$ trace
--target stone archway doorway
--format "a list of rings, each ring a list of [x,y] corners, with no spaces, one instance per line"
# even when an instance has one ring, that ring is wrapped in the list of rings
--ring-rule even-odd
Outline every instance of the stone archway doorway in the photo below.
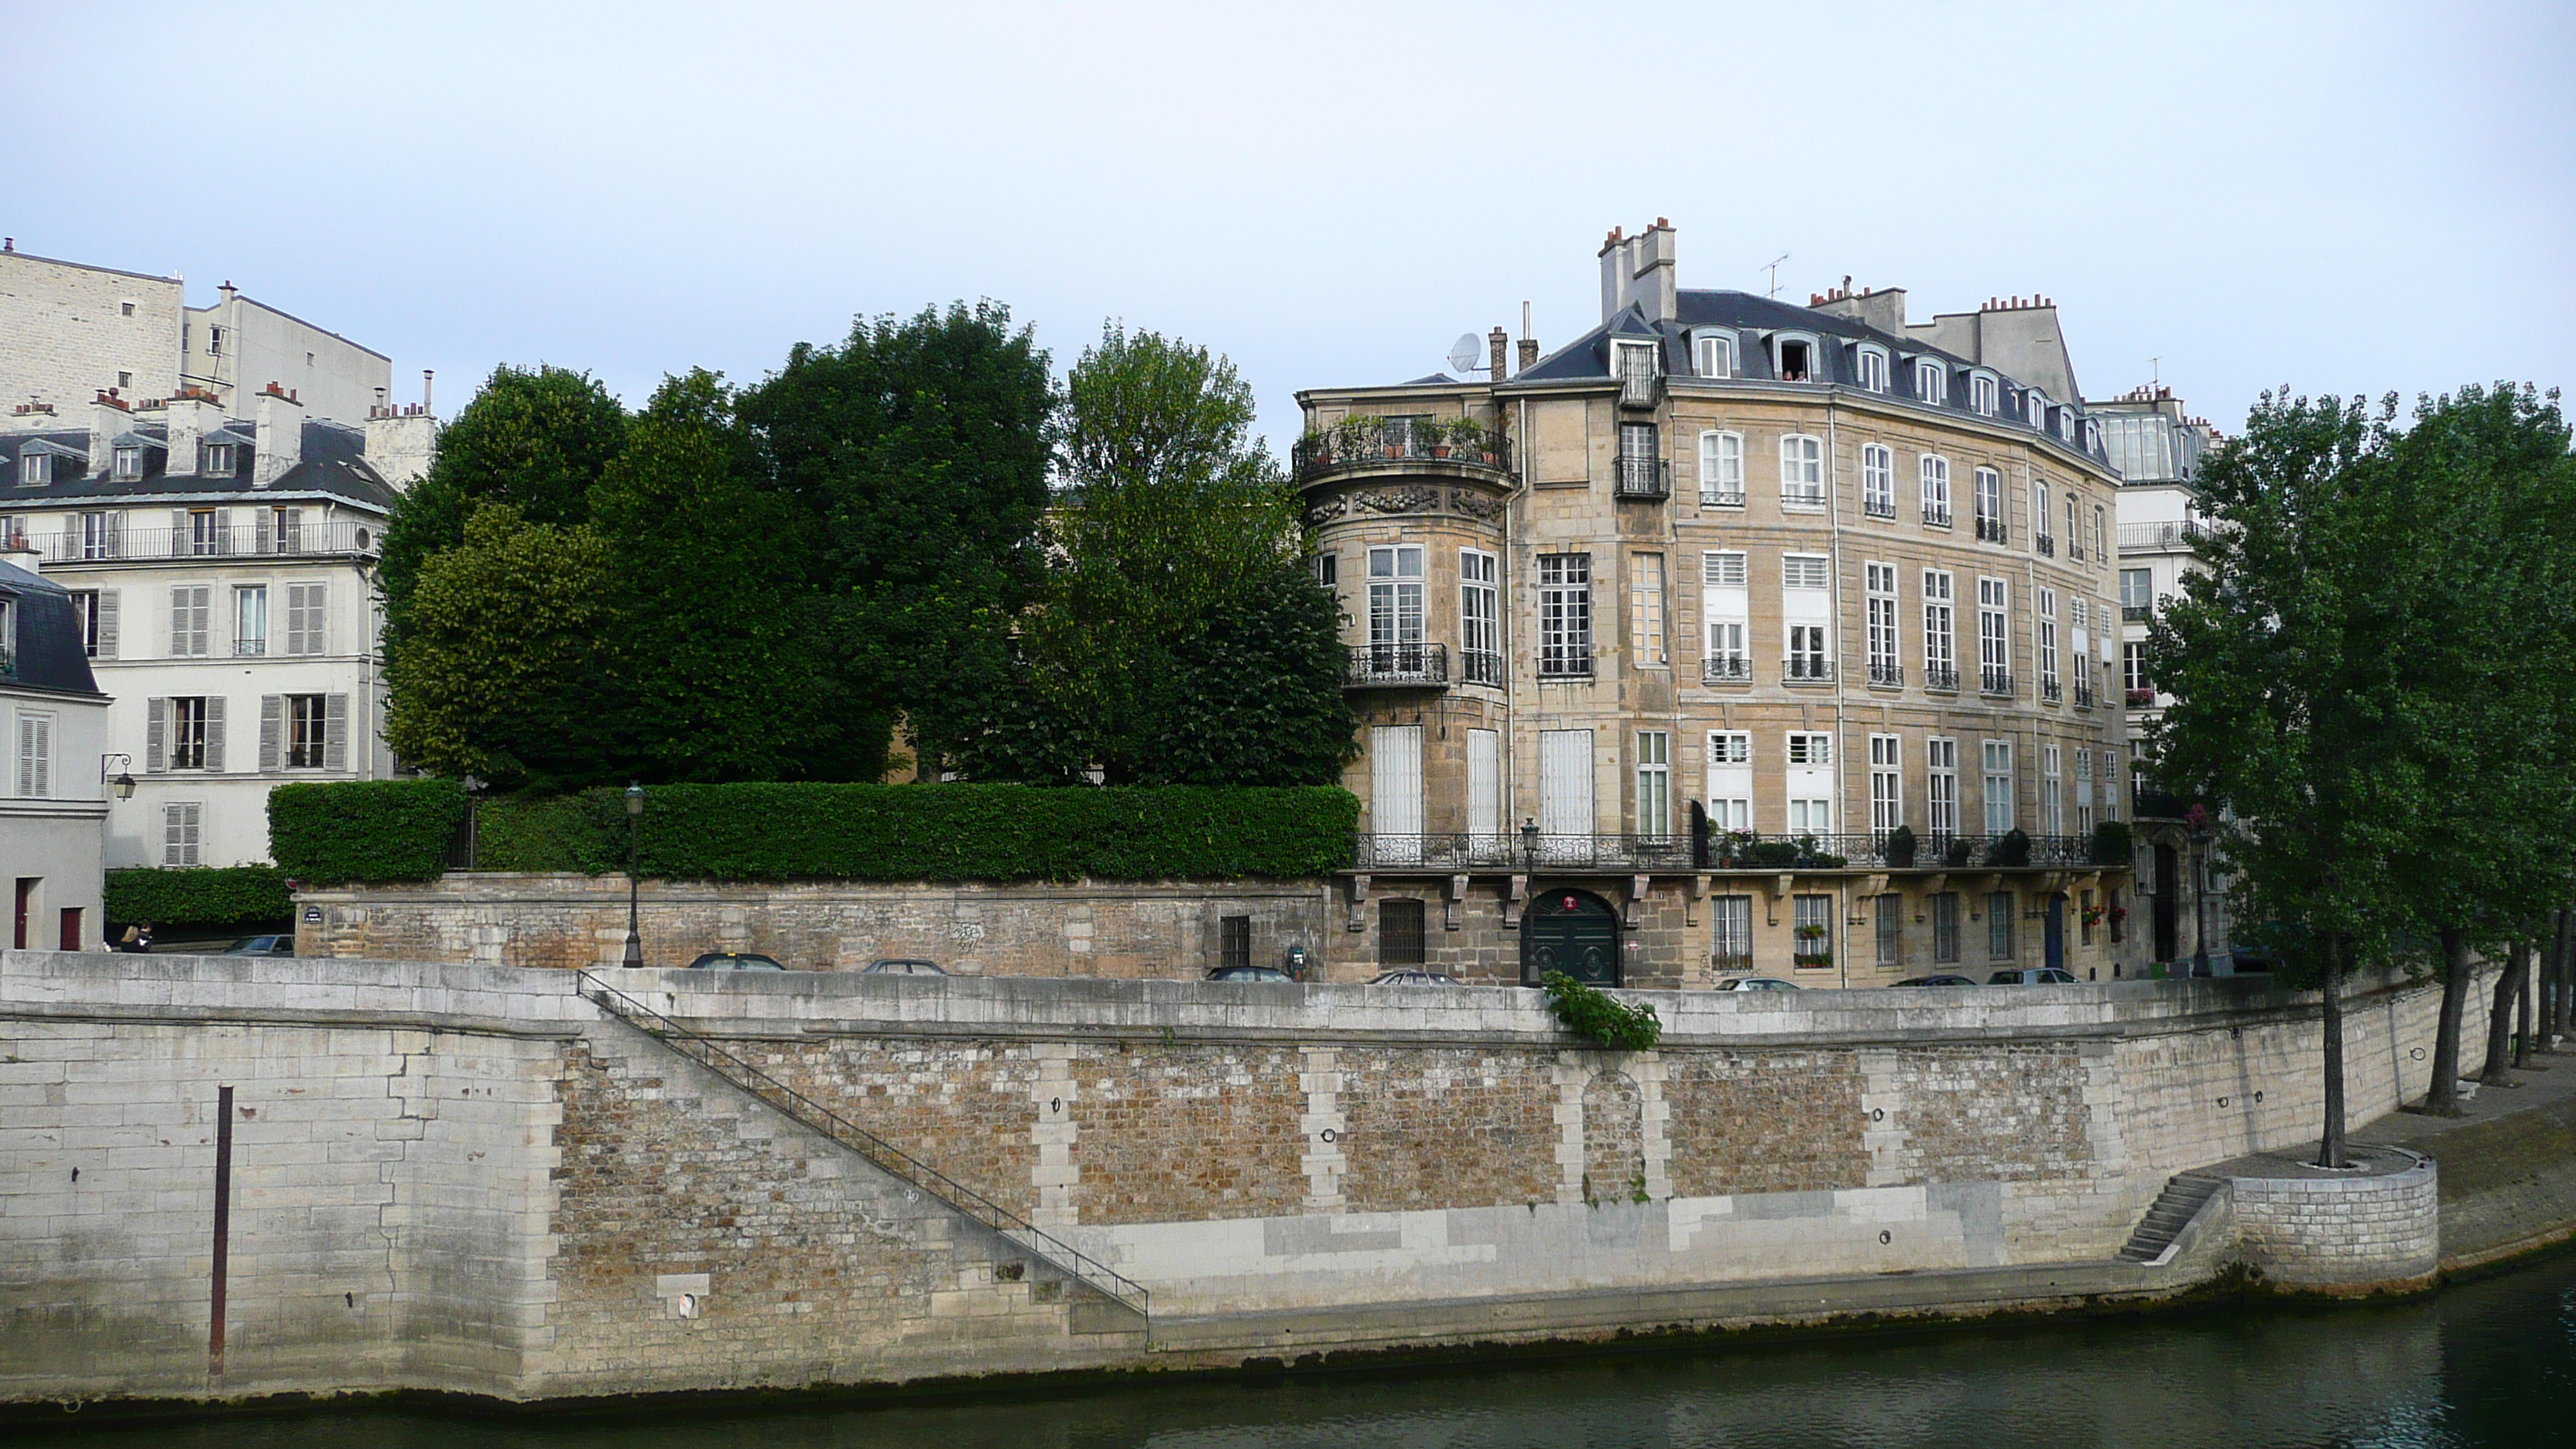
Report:
[[[1536,893],[1523,915],[1521,930],[1522,982],[1535,987],[1546,973],[1557,970],[1578,981],[1601,986],[1620,985],[1620,923],[1615,909],[1603,898],[1589,891],[1559,888]]]

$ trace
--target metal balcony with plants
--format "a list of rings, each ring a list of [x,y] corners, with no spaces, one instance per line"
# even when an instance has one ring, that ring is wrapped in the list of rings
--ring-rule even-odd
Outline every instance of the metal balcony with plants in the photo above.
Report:
[[[1292,470],[1301,483],[1336,471],[1381,465],[1391,462],[1428,462],[1507,474],[1513,467],[1509,442],[1505,434],[1470,421],[1360,416],[1308,434],[1292,446]]]
[[[171,559],[286,557],[311,558],[374,554],[382,539],[382,525],[342,520],[305,522],[280,530],[271,523],[195,526],[187,528],[131,529],[115,528],[102,531],[68,531],[30,537],[47,564],[166,561]]]
[[[1623,874],[1869,870],[2065,869],[2124,864],[2096,836],[2027,834],[1917,836],[1909,827],[1887,832],[1842,833],[1715,831],[1696,838],[1687,831],[1658,834],[1551,834],[1529,827],[1501,833],[1356,834],[1351,869],[1360,872],[1423,872],[1568,870]]]
[[[1343,685],[1349,688],[1445,688],[1449,681],[1446,645],[1435,643],[1362,644],[1349,649]]]

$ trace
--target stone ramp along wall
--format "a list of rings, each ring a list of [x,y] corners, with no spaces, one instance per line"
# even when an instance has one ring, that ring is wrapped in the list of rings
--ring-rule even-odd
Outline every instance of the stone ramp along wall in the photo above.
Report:
[[[2314,1012],[2246,980],[1950,992],[1656,995],[1667,1036],[1654,1053],[1601,1053],[1569,1045],[1532,992],[1482,988],[1254,987],[1193,982],[705,974],[621,972],[616,986],[1152,1290],[1154,1321],[1208,1353],[1278,1339],[1260,1315],[1322,1315],[1399,1342],[1502,1318],[1416,1313],[1418,1304],[1588,1304],[1511,1310],[1531,1334],[1645,1314],[1817,1317],[1856,1297],[1796,1285],[1822,1279],[1921,1280],[1923,1306],[2185,1287],[2190,1275],[2109,1263],[2173,1172],[2302,1141],[2314,1130]],[[421,1387],[519,1398],[842,1382],[1164,1361],[1078,1282],[582,999],[573,972],[460,964],[8,953],[0,968],[0,1392],[14,1399]],[[2357,990],[2347,1024],[2356,1120],[2421,1092],[2435,993],[2386,981]],[[236,1089],[225,1375],[208,1376],[214,1102]]]

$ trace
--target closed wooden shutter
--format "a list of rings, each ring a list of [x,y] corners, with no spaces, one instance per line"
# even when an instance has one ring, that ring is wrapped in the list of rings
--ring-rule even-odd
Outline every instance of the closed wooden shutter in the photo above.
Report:
[[[189,511],[175,509],[171,514],[171,530],[168,557],[186,557],[192,552]]]
[[[103,589],[97,595],[96,634],[97,640],[96,657],[111,659],[118,657],[119,647],[119,590]]]
[[[39,799],[51,797],[51,761],[53,720],[50,715],[24,715],[19,716],[18,793],[21,798]]]
[[[287,652],[292,655],[320,654],[326,652],[325,630],[327,586],[321,583],[288,585],[288,629]]]
[[[1377,836],[1416,837],[1424,831],[1423,796],[1422,726],[1380,726],[1371,730],[1372,826]]]
[[[349,710],[349,696],[343,692],[326,695],[324,729],[324,768],[335,771],[347,769],[347,745]]]
[[[261,716],[258,767],[263,773],[274,772],[280,768],[280,739],[282,724],[283,696],[273,695],[261,695]]]
[[[209,772],[224,771],[225,725],[225,699],[220,696],[210,696],[205,699],[205,730],[204,769]]]
[[[1595,829],[1593,779],[1592,738],[1591,730],[1541,731],[1541,830],[1548,836],[1589,836]]]
[[[160,773],[166,770],[165,744],[168,718],[168,699],[155,696],[147,700],[147,734],[146,767],[147,773]]]

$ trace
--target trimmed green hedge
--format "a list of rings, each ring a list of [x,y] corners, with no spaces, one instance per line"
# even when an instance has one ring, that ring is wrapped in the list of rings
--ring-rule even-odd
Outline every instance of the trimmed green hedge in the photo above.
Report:
[[[449,846],[467,803],[460,784],[443,780],[394,780],[388,781],[287,784],[272,790],[268,803],[272,857],[282,871],[310,885],[425,880],[442,874]]]
[[[150,921],[156,924],[218,925],[289,920],[294,912],[285,871],[273,866],[238,866],[219,868],[120,868],[105,872],[104,911],[108,922],[120,925]]]
[[[787,783],[650,786],[642,823],[641,870],[665,879],[1044,880],[1310,876],[1347,865],[1358,802],[1347,792],[1333,787],[1065,787]],[[462,795],[444,812],[400,795],[329,797],[328,793],[382,789],[376,784],[284,786],[272,796],[272,851],[295,874],[330,880],[423,879],[440,873]],[[626,864],[628,823],[620,790],[600,788],[574,796],[483,800],[477,811],[477,867],[485,870],[610,872]],[[282,811],[277,802],[292,790],[318,793]],[[292,856],[282,833],[290,818],[299,834]]]

